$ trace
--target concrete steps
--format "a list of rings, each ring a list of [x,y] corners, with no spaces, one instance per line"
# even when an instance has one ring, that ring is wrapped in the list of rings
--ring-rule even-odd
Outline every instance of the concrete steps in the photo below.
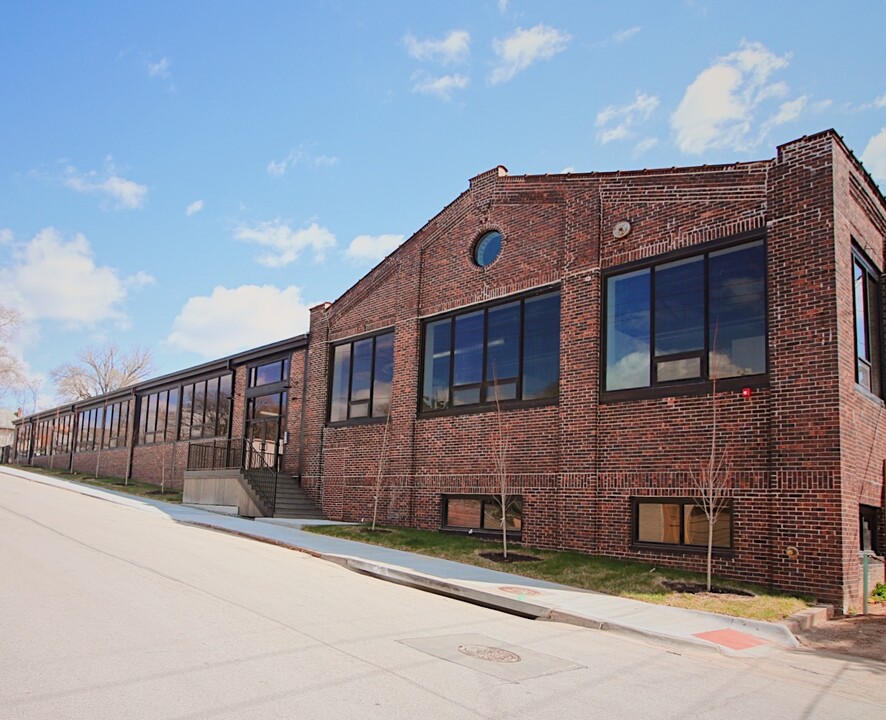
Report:
[[[274,518],[325,519],[324,515],[304,493],[296,480],[290,476],[280,475],[277,482],[276,502]]]

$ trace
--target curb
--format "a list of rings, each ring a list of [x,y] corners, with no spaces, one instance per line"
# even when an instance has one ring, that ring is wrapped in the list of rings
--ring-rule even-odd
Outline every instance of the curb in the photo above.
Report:
[[[819,626],[823,625],[834,617],[834,609],[833,605],[817,605],[794,614],[786,618],[778,623],[784,626],[793,634]]]

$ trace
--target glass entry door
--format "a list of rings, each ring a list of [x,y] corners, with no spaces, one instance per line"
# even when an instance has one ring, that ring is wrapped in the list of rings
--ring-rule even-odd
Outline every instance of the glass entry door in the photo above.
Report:
[[[283,455],[286,411],[288,398],[285,392],[251,398],[248,402],[247,415],[246,439],[249,449],[247,462],[251,468],[267,467],[276,471],[283,470]]]

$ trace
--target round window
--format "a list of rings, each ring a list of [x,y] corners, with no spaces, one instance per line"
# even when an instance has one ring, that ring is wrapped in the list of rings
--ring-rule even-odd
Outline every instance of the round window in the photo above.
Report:
[[[479,267],[484,267],[496,260],[501,251],[502,237],[498,231],[491,231],[484,234],[476,243],[474,249],[474,261]]]

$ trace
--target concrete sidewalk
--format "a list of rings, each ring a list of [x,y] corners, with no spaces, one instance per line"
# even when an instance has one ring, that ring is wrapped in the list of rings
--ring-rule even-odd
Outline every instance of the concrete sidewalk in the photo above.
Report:
[[[176,522],[223,531],[305,552],[368,575],[528,617],[634,634],[669,642],[682,643],[717,650],[726,655],[759,656],[780,650],[798,648],[799,644],[787,625],[757,621],[646,603],[577,589],[521,576],[397,550],[306,532],[301,528],[313,524],[331,524],[325,521],[265,519],[252,520],[133,496],[3,466],[0,473],[14,476],[109,501],[141,511],[165,515]]]

